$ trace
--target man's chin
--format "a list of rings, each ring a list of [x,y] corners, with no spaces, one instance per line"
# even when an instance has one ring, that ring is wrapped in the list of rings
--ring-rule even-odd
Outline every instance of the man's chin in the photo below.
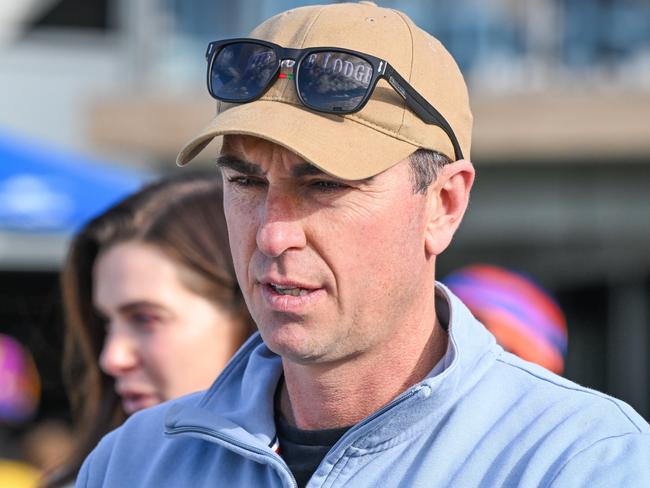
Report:
[[[311,338],[307,337],[304,330],[293,331],[277,330],[269,331],[259,330],[265,343],[270,350],[282,357],[284,361],[304,365],[313,364],[323,361],[323,355],[318,349]]]

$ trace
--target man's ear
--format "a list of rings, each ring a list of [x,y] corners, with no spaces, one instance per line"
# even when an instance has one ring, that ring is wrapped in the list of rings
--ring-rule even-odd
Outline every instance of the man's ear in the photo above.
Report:
[[[468,205],[470,192],[475,176],[475,171],[471,162],[467,160],[460,160],[443,166],[428,192],[429,214],[425,240],[425,249],[428,254],[437,256],[447,248],[464,215]]]

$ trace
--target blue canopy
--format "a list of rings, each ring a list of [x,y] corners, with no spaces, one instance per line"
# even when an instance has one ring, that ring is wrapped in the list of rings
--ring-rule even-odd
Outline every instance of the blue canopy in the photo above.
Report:
[[[139,188],[150,176],[146,173],[123,169],[112,165],[102,164],[87,157],[47,146],[35,141],[29,141],[0,132],[0,231],[72,233],[89,220],[120,199]]]

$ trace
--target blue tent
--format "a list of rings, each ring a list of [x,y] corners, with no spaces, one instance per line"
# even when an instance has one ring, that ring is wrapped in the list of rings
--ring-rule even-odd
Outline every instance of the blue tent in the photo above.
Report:
[[[151,176],[143,172],[132,171],[101,163],[80,155],[60,150],[0,132],[0,231],[25,232],[70,233],[123,197],[139,188]]]

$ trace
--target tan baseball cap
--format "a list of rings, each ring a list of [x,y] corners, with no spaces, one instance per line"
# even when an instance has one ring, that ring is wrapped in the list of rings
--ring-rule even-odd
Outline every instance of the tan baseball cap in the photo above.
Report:
[[[176,159],[179,166],[187,164],[215,138],[229,134],[241,134],[259,137],[285,147],[325,172],[344,179],[355,180],[373,176],[392,166],[420,148],[436,150],[455,160],[452,142],[440,127],[426,123],[407,107],[403,100],[385,80],[380,80],[368,102],[360,112],[344,115],[334,115],[315,112],[304,107],[299,100],[292,79],[278,79],[260,99],[249,103],[236,104],[217,102],[217,114],[207,127],[183,148]],[[277,15],[264,22],[251,32],[250,37],[269,41],[288,48],[339,47],[359,51],[384,59],[445,117],[455,133],[465,158],[470,156],[472,119],[466,85],[457,64],[439,41],[418,27],[404,14],[395,10],[377,7],[373,2],[358,2],[296,8]]]

